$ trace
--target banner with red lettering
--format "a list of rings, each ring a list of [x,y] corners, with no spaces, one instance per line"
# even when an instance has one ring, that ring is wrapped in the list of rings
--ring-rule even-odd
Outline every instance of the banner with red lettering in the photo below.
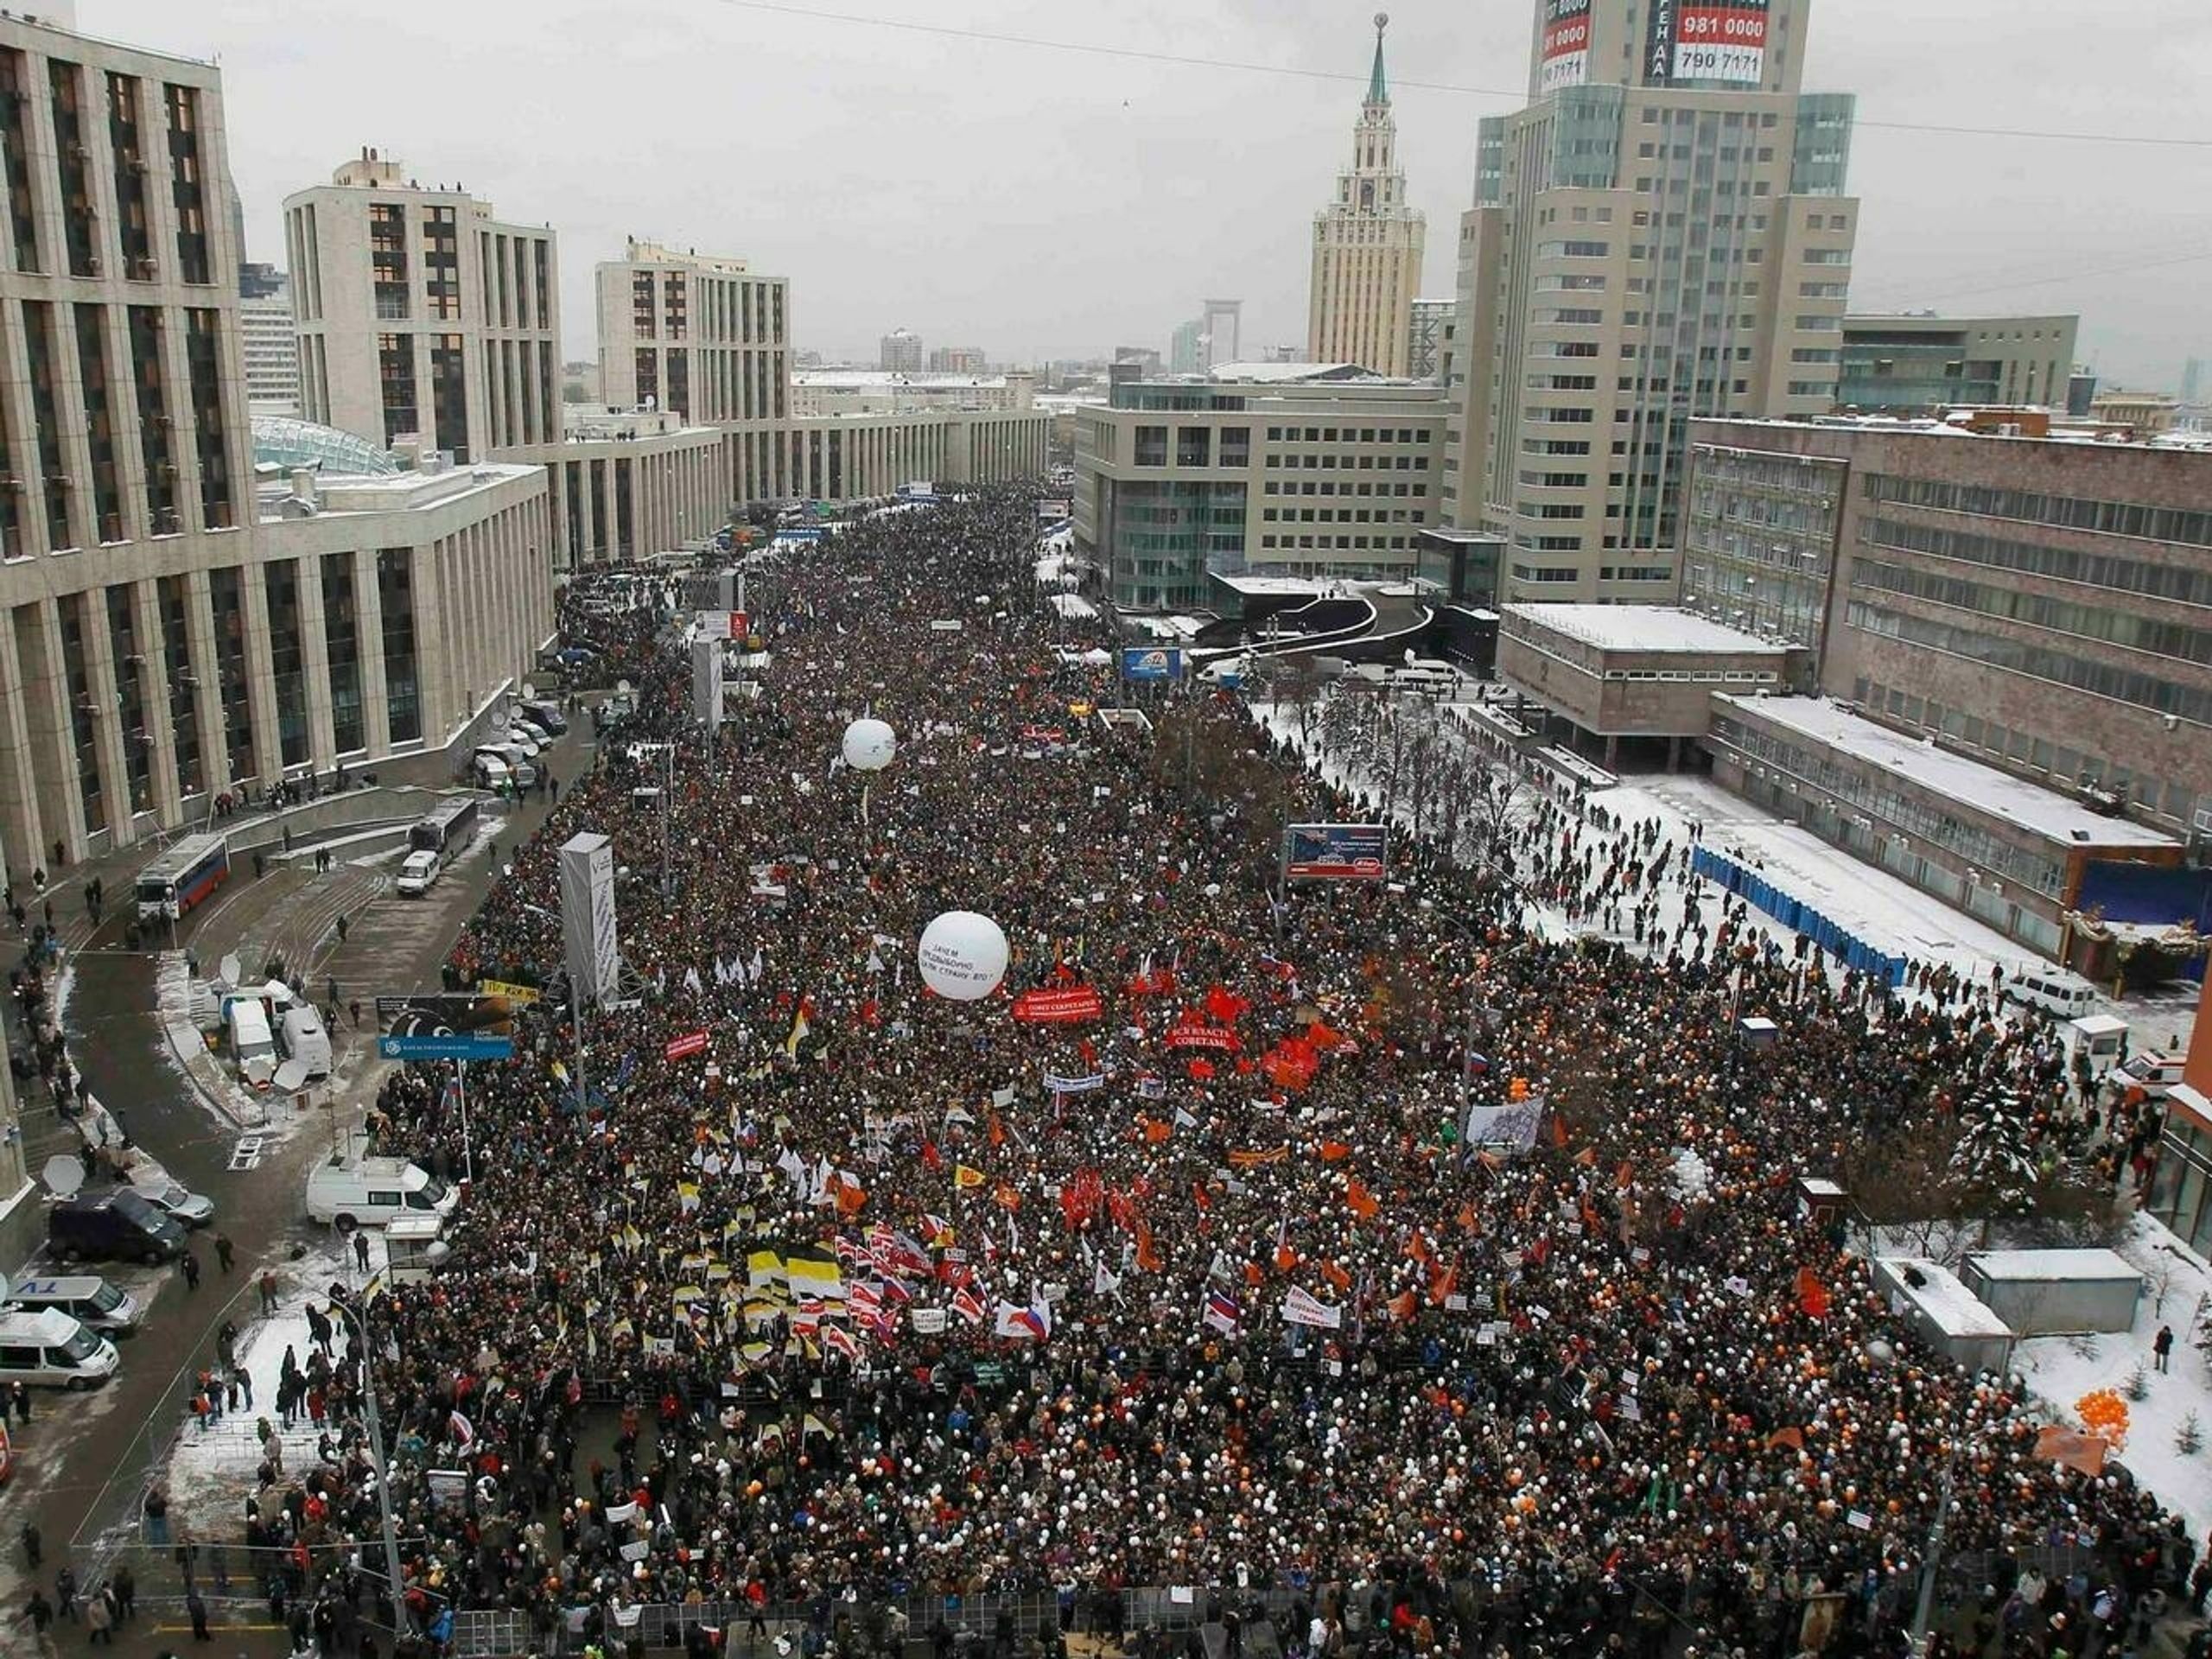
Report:
[[[1096,1020],[1103,1016],[1103,998],[1094,986],[1084,985],[1061,988],[1029,990],[1016,995],[1012,1007],[1013,1017],[1018,1021],[1043,1024],[1074,1024]]]

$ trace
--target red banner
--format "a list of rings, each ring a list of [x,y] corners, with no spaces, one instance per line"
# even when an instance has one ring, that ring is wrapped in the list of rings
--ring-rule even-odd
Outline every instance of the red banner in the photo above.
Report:
[[[703,1052],[708,1044],[708,1034],[703,1029],[680,1036],[669,1041],[664,1049],[665,1059],[673,1062]]]
[[[1186,1012],[1166,1033],[1166,1046],[1170,1049],[1198,1048],[1236,1052],[1242,1046],[1234,1031],[1206,1025]]]
[[[1096,987],[1087,986],[1025,991],[1015,997],[1012,1007],[1013,1017],[1020,1022],[1046,1024],[1074,1024],[1096,1020],[1103,1017],[1103,999]]]

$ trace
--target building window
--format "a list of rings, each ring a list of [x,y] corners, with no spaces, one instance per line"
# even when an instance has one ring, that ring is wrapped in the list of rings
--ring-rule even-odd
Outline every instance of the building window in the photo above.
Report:
[[[413,339],[408,335],[387,334],[378,337],[379,371],[385,446],[389,448],[402,434],[418,434],[421,427],[414,364]]]
[[[320,561],[326,657],[329,677],[334,747],[340,755],[364,750],[366,746],[362,697],[358,620],[353,578],[354,556],[350,551],[324,556]]]
[[[370,204],[369,229],[374,315],[380,321],[406,320],[410,314],[405,211],[401,204],[378,202]]]
[[[458,266],[458,234],[455,209],[449,207],[429,207],[423,210],[423,261],[428,316],[435,320],[458,321],[461,315],[461,285]],[[404,251],[403,244],[399,256],[402,310],[394,315],[404,317]]]
[[[71,728],[75,748],[85,831],[89,835],[107,827],[96,741],[95,715],[98,711],[89,681],[85,611],[87,596],[80,593],[63,595],[58,601],[65,677],[71,713]]]
[[[107,76],[110,140],[121,245],[127,278],[147,281],[156,274],[150,238],[141,117],[141,82],[132,77],[111,73]]]
[[[199,793],[204,786],[201,751],[194,696],[198,683],[192,659],[188,613],[188,588],[185,577],[173,575],[158,578],[157,594],[162,637],[164,677],[168,689],[168,708],[178,790],[185,798]]]
[[[83,394],[96,523],[95,541],[114,543],[125,539],[115,445],[115,431],[105,348],[104,308],[94,303],[73,306],[80,381]]]
[[[151,810],[150,774],[150,740],[143,700],[145,658],[137,638],[132,586],[117,583],[105,588],[114,701],[120,721],[130,809],[133,815]]]
[[[1164,426],[1139,425],[1135,429],[1133,461],[1136,467],[1164,467],[1167,463],[1167,429]]]
[[[450,452],[456,465],[468,464],[471,450],[467,405],[463,339],[459,334],[434,336],[431,345],[430,364],[433,415],[438,448]]]
[[[174,203],[176,219],[180,277],[188,283],[207,283],[212,280],[203,162],[200,151],[199,94],[196,89],[171,84],[166,86]]]
[[[195,308],[186,312],[188,331],[187,354],[191,384],[204,528],[212,529],[231,528],[234,522],[232,493],[219,385],[217,311]]]
[[[277,715],[281,763],[287,768],[307,764],[310,757],[297,559],[273,560],[264,567],[264,592],[274,700]]]
[[[148,306],[129,307],[128,321],[137,394],[142,463],[146,475],[147,502],[153,535],[178,533],[183,526],[176,507],[175,458],[171,442],[173,420],[168,406],[159,309]],[[0,505],[12,512],[11,497]]]
[[[256,778],[257,772],[249,684],[248,632],[245,608],[242,570],[234,567],[210,571],[210,592],[213,606],[226,742],[232,782],[234,786]]]
[[[385,667],[385,692],[390,741],[395,745],[419,741],[424,734],[417,677],[415,622],[411,575],[411,549],[390,548],[378,550],[378,575]]]
[[[0,149],[3,163],[16,270],[36,273],[43,269],[39,253],[29,162],[31,152],[26,116],[29,106],[26,61],[21,51],[0,49]]]
[[[82,71],[78,65],[54,58],[48,62],[57,168],[68,270],[73,276],[91,276],[101,274],[95,251],[99,229],[91,196],[90,153],[82,105]]]
[[[24,340],[32,393],[32,402],[49,549],[60,550],[76,546],[68,510],[70,480],[64,471],[54,373],[52,308],[45,302],[26,302],[22,307]]]

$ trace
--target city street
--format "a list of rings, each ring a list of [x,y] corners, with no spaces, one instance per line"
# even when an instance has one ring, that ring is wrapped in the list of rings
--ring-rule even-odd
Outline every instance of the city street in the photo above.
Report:
[[[491,861],[543,821],[549,802],[533,792],[524,805],[493,818],[426,896],[406,899],[389,891],[397,849],[363,870],[340,854],[334,870],[315,876],[307,841],[296,861],[256,879],[249,861],[209,906],[186,919],[178,940],[210,969],[222,951],[283,940],[305,947],[297,964],[318,1003],[335,978],[342,1001],[359,998],[365,1028],[333,1027],[341,1096],[302,1116],[275,1104],[257,1157],[237,1157],[245,1136],[198,1097],[175,1058],[155,1009],[156,952],[124,949],[124,911],[112,906],[96,931],[79,911],[73,928],[62,906],[76,903],[73,887],[55,899],[68,954],[65,1020],[72,1058],[126,1133],[187,1186],[215,1201],[215,1220],[190,1242],[204,1275],[194,1291],[177,1268],[102,1268],[147,1307],[143,1328],[119,1342],[123,1368],[107,1385],[86,1396],[35,1392],[32,1421],[14,1426],[16,1471],[5,1496],[6,1548],[0,1552],[0,1601],[15,1609],[29,1592],[20,1531],[28,1522],[41,1531],[44,1560],[39,1577],[51,1599],[54,1571],[70,1559],[70,1541],[131,1519],[147,1470],[182,1420],[187,1370],[210,1362],[214,1330],[228,1317],[251,1338],[255,1281],[264,1263],[283,1267],[318,1230],[302,1217],[299,1192],[308,1167],[328,1149],[331,1122],[356,1121],[386,1067],[372,1052],[375,995],[435,985],[445,951],[495,878]],[[34,1172],[78,1139],[35,1083],[23,1098],[27,1160]],[[180,1611],[153,1631],[143,1611],[115,1650],[152,1653],[189,1637]],[[550,755],[552,773],[565,784],[592,765],[588,722],[581,720]],[[111,893],[127,894],[141,852],[68,873],[77,881],[101,874]],[[220,1272],[213,1239],[220,1233],[235,1246],[234,1268]],[[272,1627],[264,1648],[245,1641],[237,1652],[284,1651]],[[73,1651],[83,1637],[61,1626],[61,1649]],[[331,926],[341,908],[349,925],[342,945]],[[245,1616],[243,1605],[217,1609],[218,1621]],[[321,918],[303,938],[302,916]]]

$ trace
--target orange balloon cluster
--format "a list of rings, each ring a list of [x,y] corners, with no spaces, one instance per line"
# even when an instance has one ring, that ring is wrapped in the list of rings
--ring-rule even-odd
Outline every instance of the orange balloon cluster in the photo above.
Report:
[[[2125,1400],[2114,1390],[2104,1388],[2082,1395],[2075,1403],[2075,1408],[2086,1429],[2103,1439],[2115,1452],[2125,1446],[2130,1427],[2130,1414]]]

